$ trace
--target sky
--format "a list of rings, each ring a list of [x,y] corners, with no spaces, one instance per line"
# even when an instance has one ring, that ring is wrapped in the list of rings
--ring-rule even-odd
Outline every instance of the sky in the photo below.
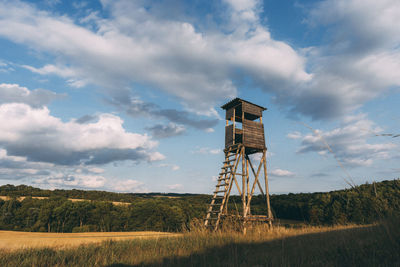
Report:
[[[271,194],[330,191],[364,183],[398,178],[400,153],[400,113],[400,0],[326,0],[322,1],[236,0],[203,1],[199,0],[108,0],[76,1],[58,0],[14,1],[0,0],[0,184],[26,184],[34,187],[139,192],[209,193],[213,191],[223,158],[225,116],[221,106],[236,96],[268,108],[263,117],[268,153],[267,162]]]

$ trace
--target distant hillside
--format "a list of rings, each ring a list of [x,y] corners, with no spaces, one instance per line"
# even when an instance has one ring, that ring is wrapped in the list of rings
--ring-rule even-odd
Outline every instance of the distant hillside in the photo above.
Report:
[[[282,218],[296,220],[300,220],[316,224],[341,224],[349,222],[360,223],[370,223],[385,217],[400,213],[400,179],[395,180],[385,181],[369,184],[367,183],[351,189],[341,190],[324,193],[288,194],[271,196],[271,204],[278,218]]]
[[[54,232],[103,231],[132,231],[137,230],[180,231],[184,227],[189,227],[191,220],[204,218],[211,196],[207,195],[187,194],[141,193],[117,193],[101,191],[69,190],[44,190],[24,185],[15,186],[11,185],[0,186],[0,215],[0,229],[7,230],[42,231]],[[313,224],[345,224],[350,222],[364,224],[373,222],[383,218],[399,214],[400,208],[400,180],[393,180],[361,185],[354,188],[323,193],[310,193],[275,195],[271,195],[271,204],[275,218],[300,221]],[[252,214],[266,214],[266,207],[264,198],[260,195],[252,197]],[[232,213],[241,213],[240,197],[232,196],[229,202],[229,208]],[[118,205],[114,202],[122,202],[131,204]]]

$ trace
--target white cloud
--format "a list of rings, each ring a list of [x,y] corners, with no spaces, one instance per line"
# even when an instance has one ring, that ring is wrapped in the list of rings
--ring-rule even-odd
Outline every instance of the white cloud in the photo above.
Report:
[[[11,72],[15,70],[12,65],[8,62],[4,61],[0,59],[0,73],[7,73]]]
[[[27,65],[23,65],[22,67],[27,69],[35,73],[37,73],[43,75],[53,74],[67,79],[67,83],[71,86],[77,88],[84,87],[87,83],[88,82],[82,79],[77,79],[78,75],[75,69],[69,68],[62,66],[57,66],[49,64],[47,65],[46,65],[41,68],[37,68]]]
[[[307,53],[308,63],[314,78],[307,83],[303,84],[295,94],[288,99],[284,96],[278,100],[293,106],[292,112],[296,112],[308,115],[315,119],[321,119],[339,116],[345,116],[360,107],[369,100],[373,99],[392,88],[400,88],[400,26],[400,2],[396,0],[375,1],[371,0],[362,1],[356,0],[327,0],[319,3],[311,10],[308,22],[315,27],[322,26],[327,35],[325,39],[329,41],[320,47],[309,48]]]
[[[63,97],[63,95],[59,95],[53,92],[47,90],[39,89],[33,90],[31,91],[26,88],[21,86],[17,84],[12,84],[0,83],[0,104],[7,103],[24,103],[29,105],[33,107],[41,107],[47,104],[53,100]]]
[[[298,139],[302,137],[302,134],[300,132],[296,131],[288,134],[287,135],[286,137],[290,139]]]
[[[108,114],[102,114],[98,116],[98,121],[84,124],[77,123],[74,119],[64,123],[58,118],[51,116],[48,107],[43,107],[39,109],[35,109],[25,104],[15,103],[6,104],[0,105],[0,143],[7,151],[10,155],[27,157],[29,161],[47,162],[68,165],[74,165],[83,163],[90,164],[102,164],[119,160],[146,160],[151,161],[163,158],[160,153],[150,151],[157,145],[157,142],[153,141],[146,135],[126,132],[122,125],[123,123],[122,119],[114,115]]]
[[[269,173],[271,176],[282,177],[291,177],[295,176],[295,173],[292,172],[287,170],[279,169],[280,168],[269,171]]]
[[[181,135],[186,131],[186,128],[182,125],[176,124],[171,122],[166,125],[158,124],[151,127],[147,127],[146,129],[151,132],[152,136],[156,138],[166,138]]]
[[[308,81],[311,77],[305,70],[305,58],[288,44],[272,39],[268,30],[261,25],[258,15],[259,1],[229,1],[232,11],[232,31],[228,33],[222,31],[199,31],[196,26],[187,22],[176,20],[172,17],[159,17],[151,13],[152,9],[144,9],[138,2],[122,1],[102,1],[104,10],[110,13],[108,18],[92,18],[96,25],[95,30],[76,25],[72,19],[37,10],[34,6],[19,2],[3,2],[0,7],[0,35],[15,42],[27,45],[32,48],[56,55],[65,66],[59,64],[49,64],[43,67],[28,67],[34,72],[44,74],[52,73],[79,82],[76,87],[87,83],[93,83],[109,88],[123,88],[132,83],[146,84],[164,91],[182,100],[187,107],[210,114],[214,113],[213,106],[217,101],[236,95],[236,88],[233,81],[239,75],[235,70],[242,69],[245,76],[249,75],[264,88],[271,88],[272,92],[277,92],[284,84]],[[249,24],[237,23],[237,20],[249,22]]]
[[[91,167],[93,168],[88,168],[89,173],[90,172],[97,173],[97,174],[104,173],[105,171],[104,169],[96,167]]]
[[[382,132],[381,128],[376,126],[372,121],[367,119],[364,113],[357,116],[346,116],[342,125],[341,126],[330,131],[325,131],[317,130],[312,134],[305,135],[302,139],[302,144],[297,153],[318,152],[321,156],[331,152],[328,151],[327,143],[335,155],[340,161],[348,166],[368,166],[378,159],[387,159],[392,157],[391,153],[398,145],[391,143],[370,143],[369,138],[373,137],[378,133]]]
[[[374,1],[344,0],[327,0],[315,5],[310,12],[308,20],[310,25],[317,25],[330,35],[325,38],[328,42],[321,46],[296,49],[284,42],[273,39],[269,31],[260,21],[261,1],[251,0],[225,0],[229,25],[217,25],[211,30],[168,15],[159,16],[151,7],[157,3],[147,2],[148,8],[143,8],[141,1],[102,1],[104,11],[110,15],[106,18],[91,16],[91,26],[77,25],[73,19],[39,10],[32,5],[9,0],[0,4],[0,36],[49,54],[57,55],[57,62],[40,67],[27,67],[39,74],[54,74],[63,77],[73,86],[83,86],[88,83],[96,84],[109,89],[108,93],[113,97],[133,84],[144,84],[180,99],[186,109],[210,115],[216,113],[213,108],[218,101],[237,94],[235,81],[250,77],[252,85],[272,94],[276,102],[284,107],[293,115],[305,115],[317,119],[342,117],[391,88],[398,88],[400,84],[400,32],[399,27],[400,5],[397,0]]]
[[[35,179],[32,183],[36,185],[53,188],[67,187],[70,188],[102,188],[106,182],[106,178],[102,176],[96,175],[69,174],[66,175],[62,173],[57,173],[56,175],[43,178],[39,178]]]
[[[174,164],[170,164],[162,163],[164,164],[160,164],[159,167],[165,167],[169,168],[173,171],[176,171],[180,169],[180,166]]]
[[[192,153],[197,154],[212,154],[214,155],[222,153],[222,150],[220,149],[215,149],[207,147],[202,147],[200,148],[195,149],[197,150],[192,151]]]

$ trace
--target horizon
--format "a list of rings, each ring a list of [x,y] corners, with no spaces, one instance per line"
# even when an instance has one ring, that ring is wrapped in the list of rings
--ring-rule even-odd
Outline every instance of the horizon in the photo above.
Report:
[[[212,195],[212,193],[199,193],[177,192],[122,192],[102,190],[91,189],[65,188],[53,188],[51,189],[47,188],[43,188],[31,186],[36,189],[53,191],[58,190],[72,190],[93,191],[123,194],[133,194],[137,195],[144,194],[146,195],[151,194],[155,194],[166,195],[170,194],[177,195]],[[400,177],[392,179],[386,180],[376,181],[370,182],[372,183],[367,182],[360,184],[354,185],[354,187],[348,188],[337,189],[329,191],[325,191],[303,192],[298,192],[294,193],[292,192],[270,193],[270,196],[275,195],[279,195],[300,194],[304,194],[325,193],[329,193],[338,191],[349,190],[353,189],[356,187],[377,183],[394,181],[396,180],[400,180]],[[0,186],[6,186],[11,185],[16,187],[21,186],[30,186],[30,185],[21,184],[17,185],[11,184],[5,184]],[[231,196],[239,197],[239,194],[232,194]],[[253,195],[260,195],[262,196],[261,192],[257,192],[259,193]]]
[[[268,151],[267,162],[270,194],[326,192],[348,188],[352,185],[400,178],[399,113],[400,93],[400,1],[315,0],[282,2],[277,0],[224,0],[208,2],[196,0],[138,1],[117,0],[81,1],[49,0],[0,0],[0,185],[21,183],[35,187],[141,193],[153,192],[210,194],[213,190],[223,157],[225,120],[222,105],[237,97],[267,108],[262,114]]]

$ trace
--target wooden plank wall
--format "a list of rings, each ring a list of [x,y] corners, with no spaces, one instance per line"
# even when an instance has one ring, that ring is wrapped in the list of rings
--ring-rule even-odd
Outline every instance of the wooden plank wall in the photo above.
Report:
[[[229,108],[231,109],[226,110],[226,120],[230,120],[233,116],[233,114],[234,108]]]
[[[263,109],[258,107],[245,102],[242,102],[242,108],[244,112],[255,115],[259,117],[263,116],[262,115]]]
[[[243,144],[247,147],[263,149],[265,148],[265,144],[264,127],[262,123],[248,120],[244,120],[243,125],[243,129],[244,139]]]
[[[225,127],[225,147],[227,147],[233,144],[233,126],[232,124]]]

